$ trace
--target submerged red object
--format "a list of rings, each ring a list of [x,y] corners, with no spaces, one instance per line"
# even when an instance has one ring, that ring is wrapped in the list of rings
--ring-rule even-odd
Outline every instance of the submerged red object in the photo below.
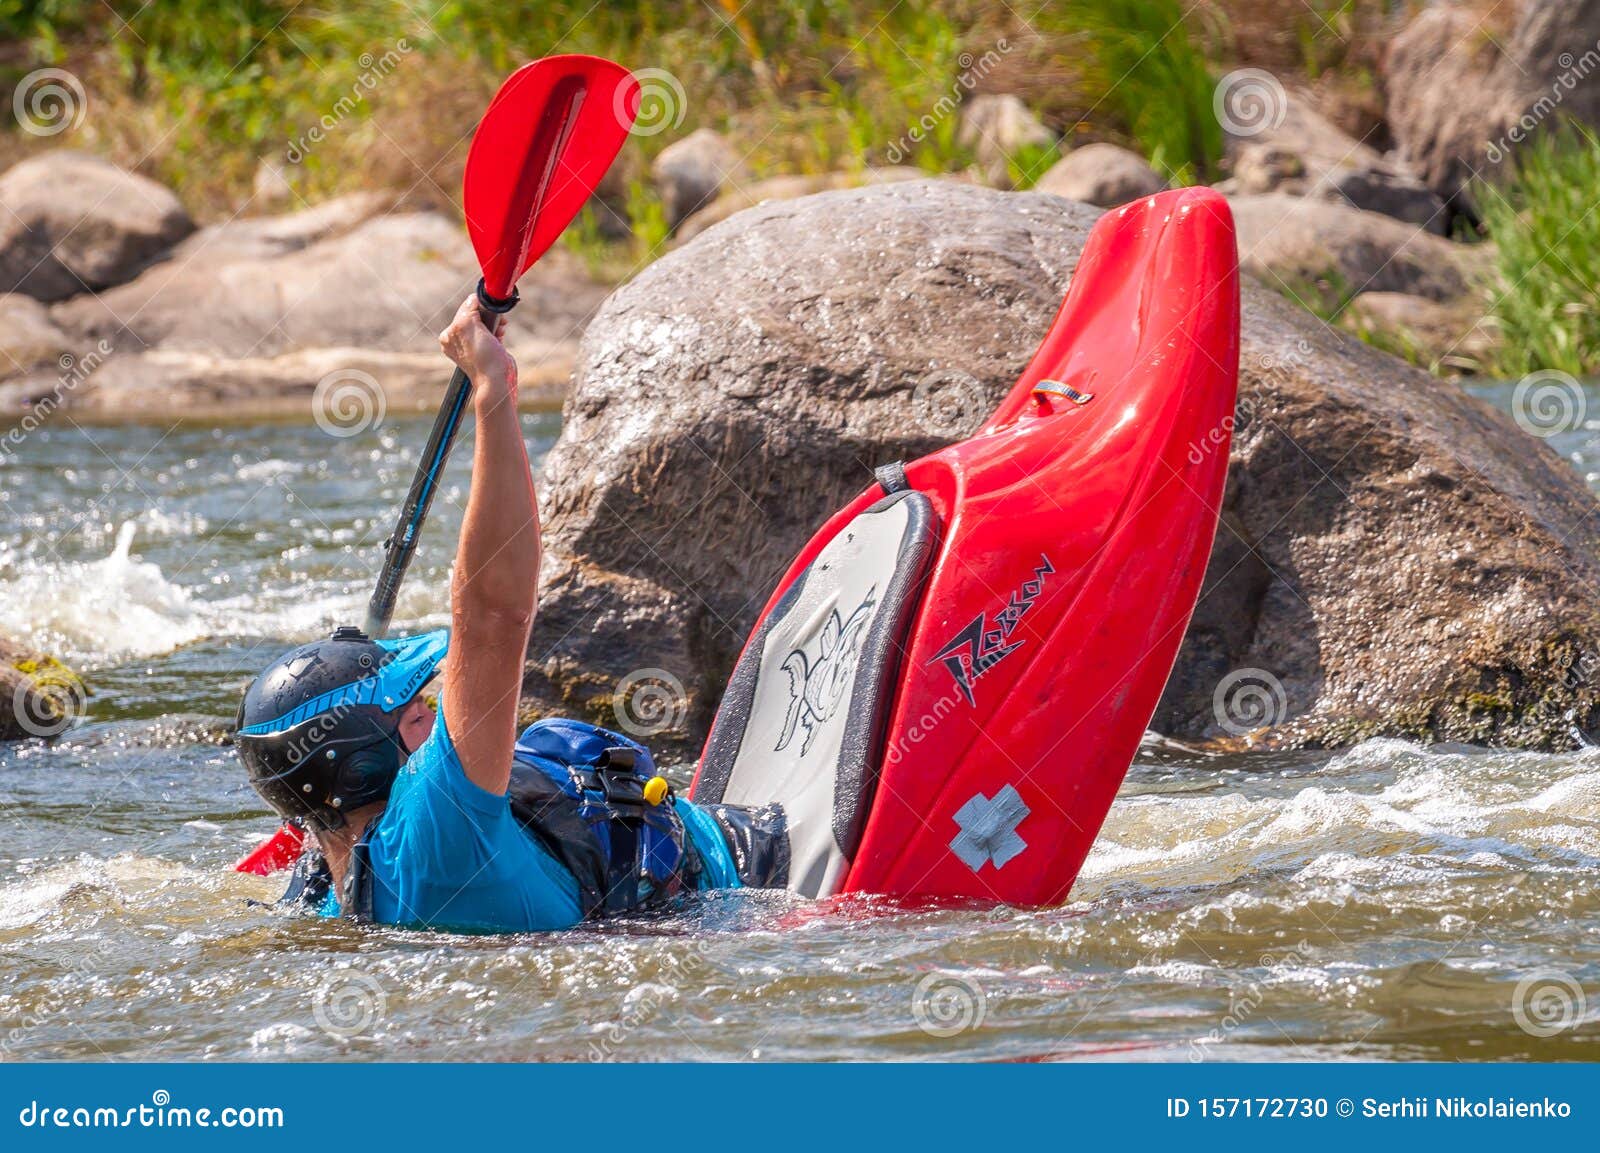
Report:
[[[1043,905],[1064,901],[1138,748],[1172,667],[1200,590],[1222,501],[1237,382],[1240,297],[1234,229],[1226,201],[1207,189],[1185,189],[1137,201],[1107,214],[1093,229],[1057,319],[1019,380],[978,434],[888,474],[825,524],[786,572],[740,658],[697,771],[693,799],[745,803],[780,801],[789,814],[795,859],[789,886],[813,896],[849,891]]]
[[[261,876],[265,876],[290,867],[298,860],[304,846],[304,831],[298,826],[286,822],[273,834],[235,864],[234,871]]]

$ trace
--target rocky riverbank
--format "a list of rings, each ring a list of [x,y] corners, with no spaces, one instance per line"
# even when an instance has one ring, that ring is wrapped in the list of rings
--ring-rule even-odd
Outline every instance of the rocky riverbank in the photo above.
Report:
[[[104,418],[119,416],[234,418],[266,414],[312,416],[343,426],[378,407],[399,410],[432,408],[448,375],[434,339],[478,275],[460,222],[437,212],[396,210],[386,196],[358,193],[284,215],[237,218],[196,230],[171,193],[152,182],[78,153],[58,150],[20,164],[0,176],[0,200],[7,223],[0,231],[0,349],[0,409],[17,418],[62,407]],[[508,342],[520,363],[524,401],[559,404],[570,376],[578,336],[606,292],[569,253],[555,252],[522,280],[523,305],[512,317]]]
[[[0,174],[0,413],[66,407],[104,416],[302,414],[334,393],[400,409],[428,408],[439,389],[434,333],[476,277],[460,223],[437,211],[417,211],[375,192],[348,195],[280,215],[255,214],[293,199],[278,168],[235,216],[199,229],[172,190],[86,154],[65,148],[41,152]],[[1235,208],[1243,267],[1269,287],[1368,339],[1441,371],[1472,371],[1497,340],[1486,302],[1495,287],[1492,245],[1477,234],[1472,174],[1494,179],[1512,145],[1559,115],[1595,122],[1600,104],[1585,69],[1600,64],[1600,1],[1523,0],[1485,15],[1468,3],[1436,4],[1396,28],[1371,101],[1355,111],[1325,89],[1244,67],[1220,77],[1212,111],[1223,129],[1222,190]],[[948,112],[973,163],[943,179],[1041,191],[1104,209],[1165,188],[1180,174],[1104,140],[1073,147],[1017,94],[984,91],[959,101]],[[664,214],[665,234],[648,259],[757,204],[851,187],[926,178],[918,169],[894,163],[803,176],[754,173],[741,146],[708,127],[660,148],[641,180]],[[579,336],[607,290],[572,253],[557,250],[528,275],[510,333],[529,403],[557,403],[566,393]],[[629,190],[613,180],[596,198],[595,228],[627,231]],[[689,286],[683,306],[691,309],[703,289]]]

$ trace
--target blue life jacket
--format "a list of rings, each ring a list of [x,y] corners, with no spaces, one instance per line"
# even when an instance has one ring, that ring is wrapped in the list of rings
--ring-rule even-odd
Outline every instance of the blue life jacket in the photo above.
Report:
[[[664,780],[647,794],[646,787],[658,776],[650,750],[620,733],[572,719],[545,719],[524,729],[514,748],[508,795],[512,816],[575,878],[586,921],[628,912],[659,909],[683,893],[700,887],[703,864]],[[786,821],[780,806],[753,808],[719,805],[706,807],[728,845],[741,883],[753,887],[784,886],[790,859]],[[365,838],[353,846],[340,904],[343,913],[358,920],[372,921],[372,881]],[[332,881],[321,855],[307,853],[298,864],[282,902],[321,907]]]
[[[586,919],[658,906],[686,890],[697,889],[702,863],[663,780],[652,803],[644,789],[658,775],[649,749],[617,732],[572,719],[547,719],[532,724],[520,736],[514,749],[509,798],[514,817],[576,878]]]

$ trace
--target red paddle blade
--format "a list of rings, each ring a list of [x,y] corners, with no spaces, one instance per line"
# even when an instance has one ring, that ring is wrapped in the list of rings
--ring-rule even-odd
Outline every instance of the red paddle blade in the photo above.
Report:
[[[304,833],[299,827],[285,823],[281,828],[250,853],[235,864],[234,871],[262,876],[290,867],[301,856],[304,840]]]
[[[536,60],[512,74],[497,93],[479,125],[470,149],[464,175],[464,209],[468,231],[484,275],[485,289],[492,297],[508,299],[519,276],[550,247],[587,201],[626,140],[640,107],[639,84],[627,70],[609,60],[583,55],[559,55]]]

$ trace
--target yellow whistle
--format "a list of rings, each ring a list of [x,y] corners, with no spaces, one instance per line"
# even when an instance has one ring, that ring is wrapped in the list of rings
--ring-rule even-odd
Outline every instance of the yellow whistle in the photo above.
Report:
[[[669,783],[663,778],[659,776],[653,776],[643,786],[643,797],[646,802],[653,806],[659,805],[665,798],[670,788]]]

